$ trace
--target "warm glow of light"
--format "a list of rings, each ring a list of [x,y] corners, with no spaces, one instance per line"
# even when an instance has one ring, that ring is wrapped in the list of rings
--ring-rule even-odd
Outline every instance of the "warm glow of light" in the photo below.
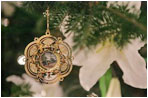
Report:
[[[23,65],[25,65],[25,57],[26,56],[23,55],[19,56],[17,60],[18,64]]]
[[[4,18],[6,19],[2,19],[2,23],[6,28],[9,24],[9,22],[8,18]]]

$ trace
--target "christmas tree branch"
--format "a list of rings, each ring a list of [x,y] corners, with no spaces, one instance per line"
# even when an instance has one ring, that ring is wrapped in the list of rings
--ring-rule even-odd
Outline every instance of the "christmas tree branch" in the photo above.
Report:
[[[128,17],[117,10],[110,8],[108,8],[104,6],[101,6],[104,8],[109,11],[110,11],[115,14],[122,18],[123,19],[129,22],[130,22],[145,32],[147,32],[147,28],[142,24],[138,22],[134,19]]]

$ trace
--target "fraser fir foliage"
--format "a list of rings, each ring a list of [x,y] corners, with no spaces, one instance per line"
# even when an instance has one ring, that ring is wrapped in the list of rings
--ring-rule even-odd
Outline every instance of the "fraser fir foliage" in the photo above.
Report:
[[[147,22],[147,2],[142,2],[141,7],[141,11],[140,16],[136,15],[132,13],[128,12],[127,6],[123,6],[119,5],[116,7],[111,6],[110,8],[106,8],[107,2],[76,2],[70,1],[72,2],[51,2],[47,1],[41,2],[34,2],[30,1],[28,2],[24,2],[24,8],[15,6],[15,10],[14,14],[10,17],[5,16],[3,9],[2,12],[2,18],[8,18],[10,23],[8,27],[2,26],[2,58],[2,96],[31,96],[28,86],[27,88],[22,85],[18,86],[10,85],[10,83],[6,81],[6,77],[11,76],[9,75],[15,74],[20,75],[25,72],[23,66],[18,65],[17,60],[19,55],[23,54],[25,46],[32,41],[34,37],[39,37],[45,33],[46,27],[46,18],[44,18],[42,14],[46,9],[48,5],[50,8],[50,27],[51,33],[55,36],[63,36],[60,30],[61,23],[65,20],[63,19],[68,16],[68,18],[65,23],[66,32],[63,33],[68,33],[72,32],[74,34],[75,48],[84,47],[91,47],[111,37],[111,35],[118,34],[114,38],[114,40],[118,46],[123,46],[132,38],[140,37],[144,40],[146,40],[146,32],[138,26],[134,24],[132,20],[134,19],[138,24],[142,25],[142,27],[146,28]],[[61,83],[64,90],[64,94],[68,92],[67,96],[86,96],[88,93],[80,86],[78,76],[79,71],[79,67],[74,66],[72,74],[68,77]],[[122,95],[125,96],[146,96],[146,90],[134,88],[127,85],[123,82],[122,77],[122,73],[118,66],[115,66],[116,73],[119,73],[118,77],[120,78]],[[101,96],[102,89],[98,90],[98,84],[90,90]],[[146,46],[139,52],[146,58],[145,52]],[[23,87],[23,92],[19,90]],[[105,23],[101,23],[102,19]],[[115,12],[121,12],[118,14]],[[126,15],[126,20],[125,18]]]
[[[146,13],[142,8],[141,13],[139,17],[138,14],[131,13],[129,7],[128,9],[128,4],[126,5],[119,5],[115,6],[111,5],[110,7],[107,7],[107,2],[24,2],[24,7],[28,9],[32,9],[32,11],[39,11],[40,13],[44,11],[49,5],[50,9],[50,19],[51,29],[56,29],[60,30],[60,27],[66,16],[69,18],[65,20],[66,25],[65,26],[66,32],[63,33],[67,33],[71,32],[74,33],[74,38],[75,46],[73,47],[78,48],[95,46],[99,43],[103,42],[108,39],[112,40],[116,43],[117,47],[121,47],[125,45],[131,39],[135,39],[133,38],[139,37],[144,40],[146,39],[146,23],[142,23],[145,22]],[[134,5],[133,8],[134,10]]]
[[[33,92],[30,91],[30,85],[29,84],[25,84],[17,85],[13,84],[15,85],[12,85],[11,90],[11,97],[17,97],[28,96],[32,96]]]

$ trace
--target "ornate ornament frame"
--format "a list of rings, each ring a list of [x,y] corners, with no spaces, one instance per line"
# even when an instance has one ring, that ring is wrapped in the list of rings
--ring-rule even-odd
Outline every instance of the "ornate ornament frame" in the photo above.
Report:
[[[37,38],[35,37],[33,42],[29,43],[26,47],[24,52],[26,59],[25,66],[25,70],[28,75],[40,81],[40,82],[49,84],[54,83],[58,81],[62,81],[64,77],[65,77],[70,74],[70,73],[72,69],[72,51],[70,47],[67,43],[63,41],[61,37],[56,38],[50,34],[49,25],[49,10],[48,8],[44,14],[46,15],[47,19],[47,29],[44,35],[39,38]],[[49,53],[49,52],[56,57],[56,62],[53,66],[47,67],[42,63],[42,59],[41,58],[45,53]],[[52,62],[48,62],[49,65]]]

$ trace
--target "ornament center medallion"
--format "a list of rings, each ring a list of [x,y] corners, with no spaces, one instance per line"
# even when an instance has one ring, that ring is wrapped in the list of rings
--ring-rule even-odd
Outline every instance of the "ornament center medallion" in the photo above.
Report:
[[[43,53],[41,57],[42,63],[42,65],[46,67],[51,68],[57,63],[57,59],[56,55],[52,54],[54,53],[48,52],[44,52],[46,53]]]

